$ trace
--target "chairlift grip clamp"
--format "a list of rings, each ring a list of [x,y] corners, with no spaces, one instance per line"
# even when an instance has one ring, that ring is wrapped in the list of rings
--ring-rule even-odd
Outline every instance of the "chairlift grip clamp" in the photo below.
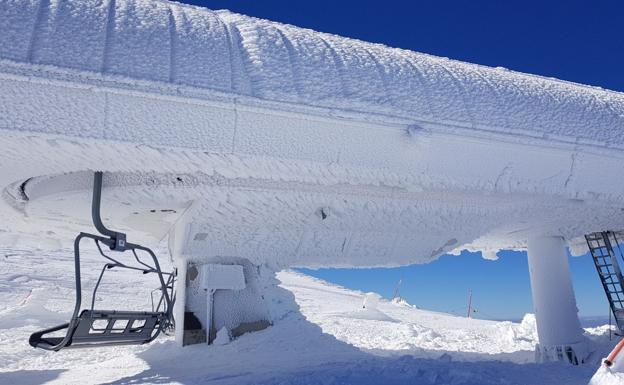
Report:
[[[126,234],[122,233],[116,232],[114,236],[112,238],[111,236],[112,243],[110,247],[111,250],[118,251],[124,251],[127,249]]]

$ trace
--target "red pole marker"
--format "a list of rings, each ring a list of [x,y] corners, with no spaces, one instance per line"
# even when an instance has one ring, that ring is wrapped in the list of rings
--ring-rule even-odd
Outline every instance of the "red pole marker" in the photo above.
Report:
[[[624,339],[622,339],[615,347],[604,362],[604,366],[611,367],[615,361],[618,355],[624,348]]]

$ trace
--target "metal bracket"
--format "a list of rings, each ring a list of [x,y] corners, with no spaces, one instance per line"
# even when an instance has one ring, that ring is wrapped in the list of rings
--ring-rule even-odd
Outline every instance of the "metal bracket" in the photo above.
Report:
[[[93,223],[98,232],[105,236],[109,237],[112,241],[109,245],[110,249],[116,251],[124,251],[127,249],[126,244],[126,234],[108,229],[103,223],[100,212],[101,208],[101,200],[102,188],[103,172],[98,171],[94,173],[94,182],[92,204],[92,217]]]

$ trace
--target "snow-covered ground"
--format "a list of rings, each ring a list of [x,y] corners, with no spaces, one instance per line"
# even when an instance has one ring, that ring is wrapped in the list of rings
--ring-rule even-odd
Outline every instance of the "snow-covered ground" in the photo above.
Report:
[[[73,303],[73,277],[71,253],[44,253],[31,250],[3,250],[0,254],[0,384],[233,384],[523,384],[587,384],[599,362],[616,342],[608,340],[608,327],[585,329],[596,350],[592,363],[575,367],[561,363],[533,364],[533,348],[537,338],[533,316],[527,315],[521,323],[501,322],[469,319],[418,309],[410,305],[382,300],[376,309],[362,309],[363,293],[352,291],[291,271],[278,273],[281,285],[271,292],[274,325],[265,331],[245,335],[225,345],[207,347],[202,344],[179,349],[170,337],[162,337],[149,346],[67,350],[56,353],[32,349],[27,342],[29,334],[37,329],[66,321]],[[96,299],[99,308],[114,304],[117,308],[147,305],[149,297],[136,274],[120,272],[114,274],[115,282],[106,280]],[[102,261],[88,256],[84,258],[83,281],[88,288],[96,278]]]

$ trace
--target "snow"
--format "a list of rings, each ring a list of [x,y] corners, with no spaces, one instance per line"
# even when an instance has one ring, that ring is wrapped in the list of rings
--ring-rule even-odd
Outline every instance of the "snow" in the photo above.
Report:
[[[272,282],[274,272],[296,266],[390,266],[429,262],[444,253],[481,249],[490,260],[502,249],[524,249],[530,236],[563,236],[575,255],[586,252],[582,235],[592,231],[623,228],[624,191],[618,178],[624,165],[624,95],[616,92],[397,49],[244,16],[158,0],[0,0],[0,243],[7,251],[0,265],[0,383],[128,383],[362,383],[405,383],[417,377],[422,384],[587,383],[595,367],[531,364],[536,341],[535,320],[529,315],[520,323],[468,320],[386,301],[362,308],[364,295],[290,272],[279,273],[282,288],[250,288],[267,302],[274,327],[229,341],[228,329],[220,329],[216,339],[225,345],[178,350],[171,339],[163,338],[150,347],[102,349],[86,355],[76,350],[54,354],[29,349],[24,342],[34,329],[66,321],[72,301],[71,252],[66,251],[77,232],[92,229],[89,216],[92,170],[105,170],[103,209],[106,223],[166,255],[164,241],[182,233],[173,257],[199,262],[233,259]],[[123,285],[102,284],[125,306],[147,305],[136,278],[120,274]],[[614,343],[606,340],[607,329],[587,329],[596,365]],[[92,283],[99,268],[87,257],[85,279]],[[602,368],[594,379],[603,383],[618,376]],[[214,301],[228,302],[228,293],[217,293]],[[101,305],[111,298],[101,296],[95,300]],[[249,308],[256,299],[236,305]]]
[[[273,326],[263,331],[243,335],[228,343],[228,329],[220,329],[217,340],[224,345],[201,345],[179,348],[170,337],[164,336],[147,346],[103,348],[84,350],[66,350],[56,353],[33,349],[27,345],[28,334],[38,329],[66,321],[73,301],[71,270],[72,261],[68,254],[50,253],[43,256],[34,250],[4,250],[0,264],[0,383],[5,384],[197,384],[201,383],[242,385],[247,384],[401,384],[405,383],[466,385],[509,384],[587,384],[599,362],[617,341],[608,341],[608,326],[585,330],[597,351],[592,363],[575,367],[561,363],[535,364],[533,351],[537,338],[534,316],[528,315],[519,323],[470,319],[424,310],[381,299],[372,318],[368,309],[361,309],[365,293],[349,290],[291,271],[278,273],[281,284],[270,291]],[[140,306],[148,301],[135,275],[124,272],[115,276],[116,282],[103,285],[99,301],[106,303],[109,295],[115,295],[114,302],[117,307]],[[87,253],[84,258],[83,278],[87,287],[95,282],[102,261]],[[596,385],[612,384],[617,375],[601,371],[596,375],[602,379]]]
[[[428,262],[446,252],[481,249],[492,260],[500,249],[524,249],[529,236],[564,236],[575,254],[584,254],[583,235],[591,231],[624,228],[621,217],[624,195],[616,176],[624,166],[622,126],[624,119],[624,97],[620,93],[387,47],[230,13],[161,1],[124,0],[108,1],[11,0],[0,2],[0,217],[0,242],[20,247],[36,245],[50,250],[66,247],[76,233],[88,227],[90,170],[105,170],[104,206],[113,224],[128,231],[135,241],[156,243],[166,238],[186,210],[196,207],[180,255],[192,259],[235,256],[278,270],[295,266],[390,266]],[[315,213],[324,208],[329,215],[322,219]]]
[[[229,331],[226,327],[222,327],[222,328],[218,330],[215,340],[214,339],[213,344],[218,345],[224,345],[228,344],[231,340],[230,332]]]
[[[602,366],[597,372],[590,380],[589,385],[618,385],[624,383],[624,374],[611,371],[608,367]]]
[[[414,120],[451,122],[470,127],[487,127],[497,131],[531,133],[535,136],[548,135],[624,145],[618,129],[623,122],[624,98],[621,94],[541,77],[530,76],[503,69],[479,66],[345,38],[236,14],[162,1],[125,0],[109,1],[72,1],[10,0],[0,4],[1,58],[22,63],[42,65],[215,90],[262,99],[349,111],[372,112]]]

